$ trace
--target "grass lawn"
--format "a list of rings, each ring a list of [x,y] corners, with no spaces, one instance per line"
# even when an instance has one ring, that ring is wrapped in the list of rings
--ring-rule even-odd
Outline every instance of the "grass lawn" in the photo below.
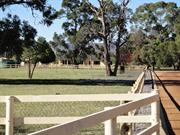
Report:
[[[100,94],[105,93],[103,94],[110,93],[126,93],[130,88],[130,86],[117,86],[119,85],[111,86],[102,86],[92,85],[94,86],[88,85],[67,85],[0,85],[0,95],[48,95],[65,94]]]
[[[124,74],[118,74],[117,77],[106,77],[105,74],[105,70],[103,69],[70,69],[52,68],[36,68],[34,74],[33,78],[36,79],[116,79],[131,80],[136,79],[139,74],[141,71],[136,70],[134,71],[126,71],[126,73]],[[0,69],[0,79],[27,79],[27,73],[28,73],[26,68],[21,68],[7,69],[3,68],[5,69]]]
[[[15,111],[14,113],[16,117],[42,117],[61,116],[59,117],[68,116],[84,116],[104,109],[104,107],[110,106],[114,106],[119,105],[119,102],[113,102],[65,102],[43,103],[15,103]],[[43,84],[41,85],[0,85],[0,95],[45,95],[68,94],[94,94],[123,93],[127,93],[131,86],[111,85],[105,86],[107,85],[47,85]],[[42,68],[36,68],[33,79],[92,79],[119,80],[117,79],[126,80],[134,80],[137,78],[141,71],[129,71],[123,74],[121,74],[116,77],[104,77],[104,70],[100,69],[99,70],[93,69],[74,69]],[[0,80],[7,79],[27,79],[27,72],[25,68],[19,68],[17,69],[0,69]],[[52,125],[26,125],[15,128],[15,135],[24,135],[31,132],[51,126]],[[92,129],[85,129],[77,135],[103,135],[103,128],[102,123]],[[0,103],[0,117],[5,117],[5,105]],[[5,133],[3,125],[0,129],[0,135]]]

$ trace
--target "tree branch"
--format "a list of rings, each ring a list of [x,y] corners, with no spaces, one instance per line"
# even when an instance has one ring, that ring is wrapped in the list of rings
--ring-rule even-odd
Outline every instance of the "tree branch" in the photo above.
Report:
[[[99,32],[95,30],[92,28],[89,29],[89,30],[96,35],[99,35],[101,37],[105,37],[105,35],[101,32]]]
[[[14,4],[26,4],[30,5],[31,3],[33,6],[34,2],[30,1],[20,0],[19,1],[13,0],[7,0],[9,1],[4,0],[0,2],[0,7],[8,6]]]
[[[44,12],[45,10],[46,5],[47,7],[46,2],[46,0],[1,0],[0,3],[0,8],[2,8],[2,10],[5,10],[5,8],[12,5],[16,5],[20,4],[24,6],[26,5],[26,6],[31,8],[31,9],[35,8],[33,9],[38,10]]]

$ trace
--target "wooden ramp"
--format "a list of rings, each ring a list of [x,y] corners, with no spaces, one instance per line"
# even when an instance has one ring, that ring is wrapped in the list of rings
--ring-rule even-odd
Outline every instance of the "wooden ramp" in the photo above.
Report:
[[[164,130],[166,130],[166,134],[170,134],[170,135],[174,134],[176,135],[180,135],[180,72],[175,72],[177,71],[172,72],[166,71],[162,71],[160,72],[156,72],[157,76],[158,79],[156,80],[161,79],[158,81],[158,87],[160,94],[161,103],[162,107],[163,117],[160,118],[163,120],[161,120],[164,124]]]

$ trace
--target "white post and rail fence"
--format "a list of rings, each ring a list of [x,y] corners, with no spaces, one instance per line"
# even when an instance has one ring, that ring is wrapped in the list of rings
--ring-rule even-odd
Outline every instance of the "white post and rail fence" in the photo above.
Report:
[[[151,126],[146,129],[137,135],[145,135],[154,133],[159,135],[159,97],[157,89],[150,93],[139,93],[133,92],[141,90],[144,84],[144,74],[140,74],[141,78],[137,79],[136,85],[134,85],[134,89],[132,88],[133,93],[123,94],[92,94],[70,95],[56,95],[22,96],[0,96],[0,103],[6,103],[6,118],[0,118],[0,125],[5,125],[5,135],[13,135],[13,129],[14,127],[26,124],[58,124],[58,125],[36,132],[29,134],[30,135],[71,135],[85,128],[91,127],[104,122],[105,135],[117,135],[117,123],[151,123]],[[83,117],[30,117],[16,118],[14,115],[14,102],[71,102],[74,101],[82,101],[80,102],[87,101],[130,101],[115,107],[107,107],[105,110]],[[133,115],[127,116],[122,116],[132,111],[144,106],[149,105],[147,104],[151,104],[151,115],[137,116]]]

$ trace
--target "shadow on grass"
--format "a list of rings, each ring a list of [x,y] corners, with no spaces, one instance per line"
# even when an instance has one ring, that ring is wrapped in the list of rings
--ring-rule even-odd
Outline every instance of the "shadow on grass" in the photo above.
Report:
[[[108,86],[117,85],[121,85],[132,86],[135,81],[133,80],[112,80],[96,79],[34,79],[30,80],[24,79],[0,79],[0,84],[17,85],[23,85],[21,84],[26,85],[104,85]]]

